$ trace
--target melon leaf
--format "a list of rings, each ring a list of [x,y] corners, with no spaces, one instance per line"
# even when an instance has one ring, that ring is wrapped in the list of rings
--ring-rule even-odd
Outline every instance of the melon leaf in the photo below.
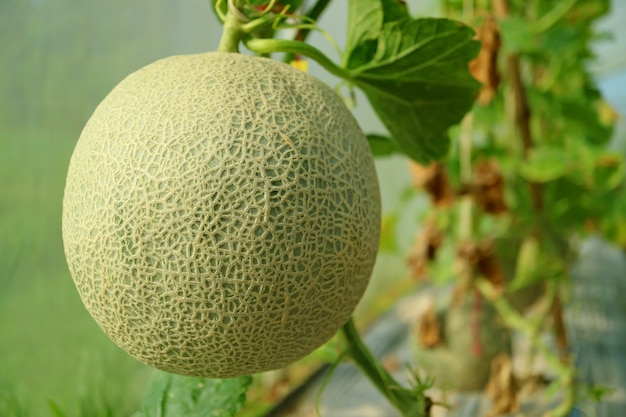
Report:
[[[225,379],[212,379],[193,377],[187,377],[158,371],[155,376],[150,386],[141,411],[132,417],[176,417],[180,416],[193,417],[233,417],[239,412],[245,402],[247,390],[252,380],[249,376]]]
[[[348,3],[348,30],[347,39],[342,66],[346,68],[355,68],[370,61],[377,47],[379,37],[385,23],[409,17],[408,10],[406,6],[397,0],[350,0]]]
[[[359,18],[350,17],[351,21],[368,22],[372,25],[381,24],[377,39],[371,29],[369,33],[361,29],[358,35],[349,36],[348,57],[344,62],[344,68],[349,71],[353,82],[364,91],[372,106],[393,137],[401,151],[422,164],[445,156],[449,147],[448,128],[458,123],[471,107],[479,89],[479,83],[470,75],[467,65],[476,55],[479,49],[479,43],[473,39],[474,31],[469,27],[453,20],[436,18],[414,19],[409,17],[387,20],[378,16],[385,10],[381,7],[375,11],[376,20],[371,16]],[[350,46],[350,39],[357,39],[361,44]]]

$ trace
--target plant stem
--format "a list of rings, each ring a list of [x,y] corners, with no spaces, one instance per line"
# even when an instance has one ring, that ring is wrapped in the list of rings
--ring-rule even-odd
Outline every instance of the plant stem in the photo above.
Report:
[[[245,42],[246,47],[255,53],[260,54],[279,52],[283,52],[299,54],[306,56],[314,60],[329,72],[343,79],[352,82],[353,78],[351,73],[335,64],[324,54],[316,48],[308,44],[298,41],[271,39],[250,39]]]
[[[561,299],[561,295],[557,292],[554,299],[551,309],[556,345],[560,355],[562,362],[567,363],[569,360],[567,352],[569,344],[563,316],[563,308]]]
[[[471,112],[466,115],[461,124],[460,145],[460,176],[462,184],[471,187],[472,181],[472,136],[473,114]],[[473,227],[472,223],[473,205],[473,198],[471,192],[467,195],[462,196],[459,209],[460,210],[458,238],[462,241],[467,241],[471,240]]]
[[[530,127],[531,112],[521,74],[520,65],[520,58],[518,54],[511,54],[506,59],[506,69],[511,87],[513,102],[514,123],[518,130],[522,144],[524,158],[527,159],[534,144],[532,133]],[[536,216],[539,220],[543,207],[543,197],[540,184],[533,182],[529,182],[529,189],[532,206]],[[493,0],[493,8],[496,15],[499,19],[508,18],[510,9],[507,0]]]
[[[519,331],[529,338],[534,348],[540,352],[547,363],[556,373],[561,386],[565,391],[565,397],[559,406],[543,417],[566,417],[576,401],[575,371],[573,367],[568,364],[561,361],[559,355],[554,353],[546,344],[542,342],[538,336],[538,324],[534,325],[513,308],[507,300],[498,293],[491,283],[484,279],[477,281],[476,286],[485,298],[490,301],[504,321],[506,325]],[[553,283],[551,284],[556,286],[559,284]],[[556,291],[556,287],[550,289]]]
[[[568,13],[577,2],[577,0],[565,0],[560,2],[556,3],[555,7],[552,9],[538,20],[536,22],[533,26],[534,32],[539,33],[544,32],[550,28],[555,24]]]
[[[229,4],[229,6],[223,26],[222,36],[217,49],[218,52],[231,52],[235,53],[239,52],[239,44],[244,36],[244,32],[242,29],[242,23],[236,15],[232,12],[231,7],[238,7],[238,3],[234,2]]]
[[[417,392],[404,388],[386,371],[382,365],[373,355],[364,344],[355,326],[352,317],[343,327],[342,331],[347,342],[347,353],[354,361],[357,366],[368,378],[372,383],[404,417],[429,417],[428,407],[429,401],[421,392]]]
[[[318,0],[312,8],[305,13],[305,17],[309,20],[315,21],[319,18],[330,2],[332,0]],[[311,31],[311,28],[303,28],[299,29],[295,40],[298,41],[305,42],[307,38]],[[288,63],[294,60],[297,54],[292,52],[287,52],[284,57],[283,62]]]

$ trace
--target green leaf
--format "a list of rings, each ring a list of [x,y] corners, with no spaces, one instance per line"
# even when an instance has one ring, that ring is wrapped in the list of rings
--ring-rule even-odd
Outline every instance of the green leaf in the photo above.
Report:
[[[513,16],[499,21],[499,27],[502,38],[503,52],[510,54],[522,52],[531,52],[537,48],[537,38],[527,20]]]
[[[391,22],[409,17],[407,6],[397,0],[350,0],[348,4],[348,32],[344,58],[342,66],[345,68],[356,68],[370,61],[377,48],[381,32],[385,23]]]
[[[509,291],[515,291],[524,288],[546,277],[544,277],[539,274],[540,270],[539,266],[540,266],[539,260],[541,255],[539,242],[537,238],[533,236],[526,236],[522,243],[518,252],[516,264],[515,273],[513,280],[509,285]]]
[[[572,137],[567,142],[567,153],[571,161],[572,166],[567,176],[568,180],[587,189],[601,192],[613,190],[621,184],[624,180],[624,163],[622,154],[606,151],[601,147],[587,143],[584,139]]]
[[[382,5],[383,9],[383,23],[391,22],[402,19],[410,17],[409,11],[407,6],[405,2],[401,0],[381,0]]]
[[[382,28],[383,20],[383,8],[380,0],[350,0],[348,3],[348,30],[343,66],[347,68],[353,67],[359,65],[359,63],[366,62],[376,49],[376,41]]]
[[[550,147],[533,148],[530,154],[528,160],[523,163],[520,168],[520,172],[524,178],[530,181],[541,183],[552,181],[565,175],[569,169],[569,157],[566,151],[558,148]]]
[[[155,375],[144,402],[142,417],[177,417],[181,416],[190,417],[234,417],[244,404],[247,390],[251,382],[252,378],[248,376],[228,379],[211,379],[181,376],[158,371]]]
[[[596,175],[596,180],[600,189],[609,190],[613,190],[623,183],[625,176],[625,169],[623,157],[622,155],[614,154],[607,154],[598,159]]]
[[[467,65],[479,51],[479,43],[473,40],[474,33],[472,29],[458,22],[446,19],[403,19],[384,23],[373,55],[357,67],[347,67],[356,85],[363,90],[374,109],[391,134],[397,146],[403,153],[421,163],[427,163],[445,156],[449,147],[448,128],[459,122],[472,105],[480,84],[470,75]]]
[[[612,126],[602,124],[598,116],[597,110],[594,106],[595,103],[574,101],[565,101],[560,102],[562,115],[566,118],[571,127],[582,132],[589,143],[598,144],[606,144],[611,138],[613,129]]]
[[[456,76],[463,74],[462,79],[466,82],[470,80],[477,84],[466,69],[458,71],[459,63],[464,67],[478,53],[479,43],[473,39],[474,31],[469,27],[459,22],[447,19],[436,18],[406,19],[385,23],[382,29],[373,60],[357,68],[349,68],[354,75],[362,79],[420,81],[442,81],[449,78],[449,71],[454,72]]]
[[[371,150],[374,156],[377,157],[389,156],[400,152],[398,148],[392,139],[388,137],[374,134],[368,134],[367,139]]]

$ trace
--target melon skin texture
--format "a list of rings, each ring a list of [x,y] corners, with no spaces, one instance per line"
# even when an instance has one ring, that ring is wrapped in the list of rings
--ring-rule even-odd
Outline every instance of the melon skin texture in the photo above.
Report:
[[[380,196],[373,159],[364,134],[337,94],[316,78],[276,61],[239,54],[215,52],[171,57],[153,63],[128,76],[101,102],[83,130],[70,161],[63,203],[63,242],[69,269],[84,305],[105,333],[121,348],[148,365],[173,373],[216,378],[232,377],[277,369],[300,359],[328,340],[349,318],[367,286],[377,254],[380,225]]]

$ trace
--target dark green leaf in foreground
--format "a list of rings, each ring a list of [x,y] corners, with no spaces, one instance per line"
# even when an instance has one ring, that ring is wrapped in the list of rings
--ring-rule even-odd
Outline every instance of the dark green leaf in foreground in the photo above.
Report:
[[[479,43],[473,39],[474,33],[472,29],[455,21],[444,19],[419,19],[405,18],[384,23],[376,43],[376,49],[367,62],[354,59],[345,64],[353,78],[353,82],[364,91],[373,107],[403,153],[420,162],[424,163],[444,157],[449,147],[448,128],[459,122],[472,105],[480,85],[469,73],[468,64],[479,51]]]
[[[247,390],[251,382],[251,376],[227,379],[210,379],[175,375],[159,371],[155,376],[150,387],[141,412],[135,417],[234,417],[239,411],[245,402]]]

